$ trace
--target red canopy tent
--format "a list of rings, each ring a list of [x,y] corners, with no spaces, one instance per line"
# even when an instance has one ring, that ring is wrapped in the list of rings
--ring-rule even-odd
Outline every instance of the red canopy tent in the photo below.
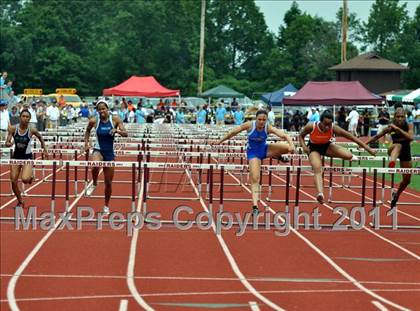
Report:
[[[138,77],[140,76],[131,76],[130,78],[116,86],[103,90],[103,95],[106,96],[133,96],[156,97],[161,97],[180,96],[180,91],[168,89],[159,84],[153,76]]]
[[[368,90],[358,81],[341,81],[319,82],[309,81],[294,95],[289,97],[285,97],[283,101],[284,105],[306,106],[321,105],[327,106],[346,105],[381,104],[383,100],[381,97],[373,94]]]

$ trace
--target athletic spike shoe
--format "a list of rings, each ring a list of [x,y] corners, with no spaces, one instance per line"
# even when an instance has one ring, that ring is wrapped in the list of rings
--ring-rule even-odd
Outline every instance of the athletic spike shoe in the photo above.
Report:
[[[389,168],[395,168],[396,164],[396,162],[394,161],[390,161],[388,165]]]
[[[95,191],[96,187],[97,186],[93,184],[89,186],[86,190],[85,194],[87,197],[91,196],[94,191]]]
[[[103,213],[107,215],[110,214],[110,210],[108,206],[104,206],[103,211]]]
[[[287,156],[281,155],[282,156],[278,157],[279,160],[284,163],[288,163],[290,160],[291,159]]]
[[[253,206],[252,209],[252,213],[255,217],[256,216],[259,214],[259,210],[257,206]]]
[[[319,193],[316,198],[317,200],[320,204],[324,204],[324,197],[323,193]]]

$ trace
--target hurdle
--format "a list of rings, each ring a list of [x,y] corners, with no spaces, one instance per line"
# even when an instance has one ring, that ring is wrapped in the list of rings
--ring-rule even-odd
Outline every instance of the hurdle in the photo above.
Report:
[[[387,217],[392,216],[392,221],[391,219],[392,225],[386,225],[380,224],[379,219],[374,219],[378,221],[369,222],[372,228],[379,229],[390,229],[394,230],[403,229],[420,229],[420,225],[407,225],[398,223],[398,205],[404,205],[408,205],[408,203],[404,202],[401,204],[398,201],[397,204],[394,208],[389,208],[386,212]],[[376,188],[377,181],[376,177],[377,173],[391,173],[393,177],[396,174],[400,174],[409,173],[415,175],[420,175],[420,169],[418,168],[376,168],[372,171],[374,171],[374,187]],[[376,203],[374,203],[374,207],[376,207]],[[411,203],[412,205],[416,203]],[[380,206],[377,207],[380,209]]]
[[[150,168],[159,167],[171,167],[176,166],[183,167],[191,182],[193,185],[193,181],[191,173],[192,166],[184,162],[180,163],[151,163],[143,163],[143,183],[142,212],[145,217],[145,223],[151,223],[151,221],[146,218],[147,214],[147,203],[148,199],[153,199],[157,198],[147,195],[149,189],[148,185],[150,181],[150,175],[149,177]],[[208,165],[207,167],[208,171],[207,174],[209,182],[208,187],[209,202],[208,206],[210,215],[213,215],[213,165]],[[160,218],[159,223],[163,225],[198,225],[198,223],[196,220],[161,220]],[[203,199],[200,192],[197,186],[196,191],[198,201]],[[203,167],[199,163],[193,166],[202,172]],[[210,225],[209,221],[205,222],[200,222],[199,224],[206,226]],[[176,197],[178,198],[172,198],[175,200],[182,200],[183,198]],[[201,176],[199,181],[201,184]]]
[[[138,163],[136,162],[117,162],[116,166],[114,162],[92,161],[77,161],[55,160],[21,160],[9,159],[0,161],[1,164],[22,165],[39,165],[50,166],[52,167],[51,192],[49,196],[51,198],[50,207],[50,211],[51,215],[56,215],[57,203],[56,198],[64,198],[64,213],[69,212],[69,200],[72,196],[70,193],[70,167],[73,166],[95,167],[99,165],[102,167],[130,167],[132,172],[131,179],[131,192],[130,196],[119,196],[117,197],[113,196],[113,198],[118,198],[122,197],[131,199],[131,211],[134,212],[135,208],[136,198],[138,198],[138,194],[136,192],[137,186],[136,188],[137,180],[136,175]],[[65,193],[60,195],[57,192],[57,173],[64,168],[66,178],[65,189]],[[1,217],[0,220],[13,220],[15,217]],[[42,220],[42,218],[36,217],[36,221]],[[69,221],[77,221],[73,218],[70,218]],[[92,219],[89,221],[96,221],[96,219]],[[98,197],[103,198],[103,195]],[[56,167],[61,166],[60,169]],[[77,170],[75,170],[76,175]]]

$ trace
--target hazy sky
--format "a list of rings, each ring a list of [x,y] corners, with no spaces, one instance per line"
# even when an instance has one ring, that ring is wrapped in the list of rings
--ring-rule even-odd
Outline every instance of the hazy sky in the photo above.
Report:
[[[291,0],[254,0],[258,7],[259,6],[262,13],[264,14],[267,25],[270,31],[277,34],[279,26],[283,23],[284,14],[289,10],[293,1]],[[298,0],[297,2],[300,9],[313,16],[317,15],[328,21],[334,21],[336,18],[336,13],[343,4],[343,0]],[[356,13],[359,19],[363,21],[367,21],[373,1],[367,0],[348,0],[348,6],[349,12]],[[420,0],[407,0],[405,1],[400,1],[400,3],[406,2],[410,17],[414,15],[417,6],[420,5]]]

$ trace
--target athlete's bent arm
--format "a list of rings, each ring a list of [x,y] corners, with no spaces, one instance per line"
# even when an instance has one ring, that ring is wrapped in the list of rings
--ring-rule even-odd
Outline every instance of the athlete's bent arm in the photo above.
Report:
[[[309,154],[309,150],[310,151],[308,147],[305,143],[305,137],[311,132],[313,127],[313,123],[309,123],[304,127],[303,127],[299,135],[299,141],[300,145],[305,153]]]
[[[393,130],[398,132],[404,136],[404,138],[411,142],[414,138],[414,130],[413,124],[408,124],[408,132],[405,131],[394,124],[390,124],[389,127]]]
[[[385,135],[390,132],[390,126],[389,126],[376,135],[370,138],[366,141],[366,144],[371,144],[369,143],[374,142],[376,141]]]
[[[88,153],[90,147],[89,146],[90,134],[92,129],[95,125],[96,124],[96,120],[95,118],[91,118],[88,123],[85,133],[84,140],[85,144],[84,148],[86,153]]]
[[[251,122],[247,122],[235,128],[234,128],[230,131],[221,139],[215,142],[214,145],[221,144],[225,141],[237,135],[241,132],[245,130],[249,130],[251,125]]]
[[[36,128],[32,128],[31,131],[32,135],[36,136],[40,142],[42,147],[43,151],[45,157],[48,158],[48,152],[46,147],[45,142],[42,136],[38,131]]]
[[[376,155],[376,151],[375,151],[371,148],[365,143],[359,139],[343,129],[336,125],[334,125],[333,128],[333,130],[336,135],[344,137],[354,142],[364,149],[369,153],[372,155]]]
[[[116,125],[114,130],[113,128],[113,134],[118,134],[123,137],[128,137],[128,133],[125,128],[122,121],[121,120],[118,116],[113,116],[114,125],[115,123]]]

